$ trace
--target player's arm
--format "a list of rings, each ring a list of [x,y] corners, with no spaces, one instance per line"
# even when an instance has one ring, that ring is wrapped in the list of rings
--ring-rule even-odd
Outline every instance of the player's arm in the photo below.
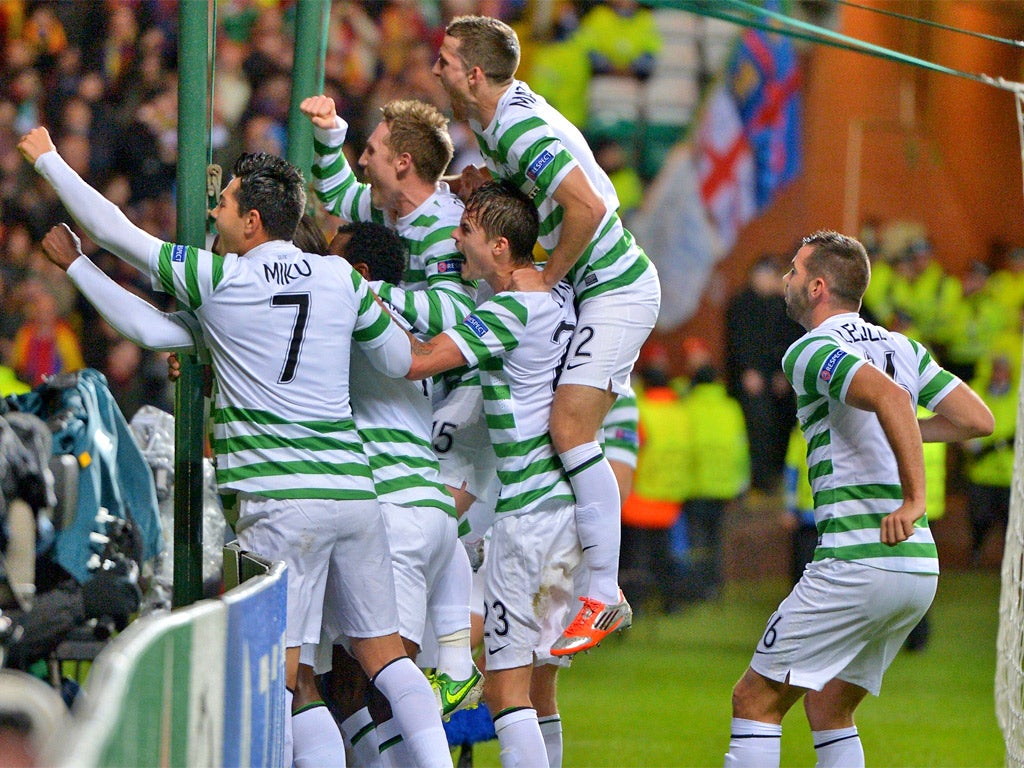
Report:
[[[935,415],[919,419],[922,438],[925,442],[956,442],[990,435],[994,428],[994,418],[989,408],[984,402],[967,384],[961,382],[934,407]]]
[[[428,337],[434,336],[462,321],[473,309],[473,301],[461,293],[454,293],[446,288],[430,288],[423,290],[407,290],[382,281],[374,281],[370,286],[385,301],[418,333]]]
[[[65,270],[78,289],[112,327],[128,339],[143,347],[156,350],[190,352],[196,348],[193,332],[180,316],[163,312],[115,282],[81,252],[79,240],[64,223],[52,228],[42,240],[43,250],[50,261]]]
[[[368,184],[359,183],[344,154],[343,147],[347,134],[348,125],[337,113],[333,99],[323,94],[303,99],[299,108],[310,120],[314,128],[314,159],[311,169],[315,193],[327,211],[347,221],[383,221],[383,213],[371,206],[370,189]]]
[[[604,202],[582,169],[578,165],[568,173],[554,191],[553,198],[562,207],[564,214],[558,243],[548,256],[548,261],[542,273],[548,289],[553,288],[565,277],[595,236],[607,210]]]
[[[896,459],[902,490],[903,502],[895,511],[883,518],[881,525],[881,539],[883,543],[893,546],[909,538],[914,533],[914,523],[925,514],[925,476],[921,433],[909,393],[873,365],[861,365],[854,373],[845,397],[846,404],[874,413],[877,417]]]
[[[52,186],[69,212],[97,244],[125,260],[152,279],[156,270],[151,265],[151,258],[159,249],[161,241],[130,222],[120,209],[87,184],[59,155],[46,129],[38,126],[19,140],[18,149],[25,158]]]
[[[450,335],[444,333],[426,342],[418,340],[410,334],[409,337],[412,349],[412,363],[406,378],[413,380],[424,379],[449,370],[466,365],[468,361]]]

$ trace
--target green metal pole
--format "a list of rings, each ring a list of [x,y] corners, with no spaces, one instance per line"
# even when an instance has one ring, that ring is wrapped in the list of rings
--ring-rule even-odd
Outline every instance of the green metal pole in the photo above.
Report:
[[[303,99],[323,92],[327,29],[330,5],[329,0],[298,0],[296,10],[293,79],[288,125],[287,159],[301,170],[308,182],[313,155],[311,122],[299,111],[299,105]]]
[[[200,247],[205,245],[207,211],[206,178],[209,139],[207,130],[208,100],[209,3],[202,0],[183,0],[179,6],[178,159],[177,176],[177,243]],[[201,368],[195,355],[181,355],[181,375],[176,388],[173,606],[178,607],[189,605],[202,598],[202,553],[204,405],[201,380]]]

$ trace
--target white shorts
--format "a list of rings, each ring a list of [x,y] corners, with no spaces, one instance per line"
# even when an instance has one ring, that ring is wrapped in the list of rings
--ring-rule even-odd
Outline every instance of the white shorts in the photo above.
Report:
[[[400,636],[418,644],[422,642],[427,612],[428,595],[453,556],[453,548],[457,545],[457,524],[455,518],[435,509],[415,509],[383,502],[381,506],[390,546],[397,601]]]
[[[242,548],[272,560],[283,560],[287,566],[286,648],[320,642],[322,626],[357,637],[375,637],[397,632],[398,621],[388,543],[378,504],[375,500],[346,501],[317,499],[275,499],[240,493],[239,500],[238,542]]]
[[[796,586],[771,617],[754,653],[750,667],[769,679],[819,691],[833,678],[839,678],[878,695],[884,673],[902,646],[905,639],[931,605],[937,586],[937,575],[888,571],[853,562],[829,559],[809,564]]]
[[[582,558],[576,527],[574,505],[563,504],[551,509],[523,514],[499,516],[492,528],[483,566],[485,607],[484,640],[487,668],[497,670],[544,664],[568,665],[569,657],[552,657],[549,649],[568,623],[577,591],[576,577]]]
[[[629,377],[640,350],[655,325],[660,309],[660,286],[656,272],[648,270],[634,283],[624,288],[589,298],[580,303],[577,322],[558,384],[584,385],[621,395],[630,392]]]
[[[482,408],[482,393],[479,386],[462,385],[453,389],[434,409],[432,436],[432,444],[440,465],[441,482],[456,489],[462,489],[478,498],[483,496],[491,480],[495,477],[497,461]]]

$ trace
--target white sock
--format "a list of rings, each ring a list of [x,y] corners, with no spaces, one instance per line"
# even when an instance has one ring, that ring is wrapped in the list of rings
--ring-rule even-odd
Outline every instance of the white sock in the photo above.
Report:
[[[378,734],[368,708],[363,707],[340,724],[341,731],[347,745],[352,754],[354,765],[367,767],[380,765],[380,758]]]
[[[388,700],[406,746],[415,764],[424,768],[435,766],[452,766],[451,757],[433,689],[423,674],[408,657],[401,657],[388,664],[375,675],[373,683]]]
[[[579,540],[583,551],[583,562],[589,570],[588,596],[606,603],[615,603],[619,600],[618,573],[621,515],[618,488],[614,473],[602,452],[600,444],[595,441],[572,448],[559,455],[576,497],[575,516]]]
[[[293,741],[292,712],[293,692],[286,687],[285,690],[285,716],[283,766],[292,766],[293,760]]]
[[[523,708],[507,709],[494,718],[495,731],[500,745],[499,757],[502,768],[533,768],[548,766],[544,739],[540,730],[536,712],[533,708]]]
[[[457,542],[453,554],[431,593],[428,607],[438,643],[438,653],[436,667],[439,673],[446,673],[454,680],[466,680],[472,675],[474,667],[470,642],[470,604],[472,588],[472,569],[464,547]]]
[[[549,768],[561,768],[563,748],[562,733],[562,725],[559,714],[539,718],[539,726],[543,738],[548,759]]]
[[[818,731],[812,731],[812,735],[817,757],[817,768],[863,768],[865,764],[863,748],[856,726],[846,728]]]
[[[725,757],[724,764],[725,768],[771,768],[780,764],[782,726],[774,724],[738,718],[731,718],[731,735],[728,752]]]
[[[400,731],[397,720],[393,717],[383,723],[379,723],[376,728],[379,741],[379,765],[383,768],[403,768],[414,765],[414,759],[410,753]]]
[[[446,673],[454,680],[465,680],[471,677],[475,668],[470,641],[470,629],[466,628],[442,637],[437,637],[438,647],[437,671]]]
[[[310,768],[328,767],[346,768],[345,749],[341,734],[329,710],[323,702],[319,701],[309,705],[292,716],[293,740],[293,765],[297,768]]]

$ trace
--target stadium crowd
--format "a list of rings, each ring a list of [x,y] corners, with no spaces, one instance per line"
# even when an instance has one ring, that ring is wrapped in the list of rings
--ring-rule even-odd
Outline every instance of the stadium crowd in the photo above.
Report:
[[[20,164],[15,146],[20,136],[33,125],[46,124],[69,163],[148,232],[172,240],[175,229],[174,193],[177,133],[176,36],[177,4],[152,0],[106,0],[92,4],[86,14],[76,2],[15,0],[0,4],[4,72],[0,85],[0,308],[0,353],[8,388],[37,385],[45,375],[86,366],[102,371],[127,419],[145,403],[170,411],[172,402],[163,355],[148,352],[119,337],[77,295],[70,283],[41,257],[42,236],[62,212],[54,196]],[[448,98],[431,71],[446,19],[465,12],[485,12],[523,27],[526,2],[333,2],[325,65],[325,89],[351,127],[346,151],[358,152],[378,119],[380,107],[395,98],[415,98],[449,111]],[[284,155],[290,94],[294,3],[283,0],[234,0],[217,4],[218,31],[211,138],[214,161],[228,168],[241,151],[262,151]],[[557,48],[567,67],[538,73],[537,90],[568,110],[577,124],[584,125],[590,59],[596,72],[634,66],[638,76],[649,76],[657,44],[638,32],[629,52],[604,51],[607,9],[585,2],[560,4],[541,32],[524,34],[524,70],[529,76],[533,50]],[[121,266],[87,241],[84,248],[126,287],[157,302],[135,270]],[[611,142],[606,153],[628,208],[638,204],[639,183]],[[453,170],[480,160],[475,140],[464,123],[451,123],[456,152]],[[651,29],[649,12],[642,11],[643,29]],[[327,232],[339,222],[321,219]],[[538,61],[554,60],[549,49]]]

